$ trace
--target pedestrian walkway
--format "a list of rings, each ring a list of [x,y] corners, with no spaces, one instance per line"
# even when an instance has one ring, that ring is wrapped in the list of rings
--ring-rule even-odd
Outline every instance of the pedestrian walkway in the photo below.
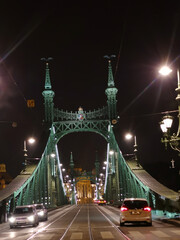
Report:
[[[160,211],[152,210],[152,217],[154,220],[158,220],[162,221],[166,223],[174,224],[175,226],[180,227],[180,213],[171,213]]]

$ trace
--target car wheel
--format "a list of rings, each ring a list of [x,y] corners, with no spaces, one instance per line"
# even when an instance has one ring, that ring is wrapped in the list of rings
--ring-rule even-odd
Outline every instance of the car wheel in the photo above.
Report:
[[[38,226],[39,222],[37,222],[33,224],[33,228],[34,227]]]
[[[120,222],[120,226],[124,226],[124,222]]]
[[[152,226],[152,222],[148,222],[147,225],[148,226]]]
[[[15,226],[12,225],[10,225],[10,229],[11,229]]]

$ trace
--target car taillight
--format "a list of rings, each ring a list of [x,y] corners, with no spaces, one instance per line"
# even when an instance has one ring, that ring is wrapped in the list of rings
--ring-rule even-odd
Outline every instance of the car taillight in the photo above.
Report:
[[[106,203],[106,200],[104,200],[104,203]]]
[[[151,210],[151,208],[150,207],[146,207],[142,210],[150,212]]]
[[[124,207],[121,207],[120,211],[121,209],[122,213],[124,211],[128,211],[128,208]]]

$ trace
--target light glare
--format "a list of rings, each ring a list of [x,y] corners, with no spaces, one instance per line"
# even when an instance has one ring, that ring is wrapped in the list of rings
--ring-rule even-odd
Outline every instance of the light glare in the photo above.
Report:
[[[31,144],[35,143],[35,139],[34,138],[30,138],[29,137],[28,142]]]
[[[133,136],[131,135],[133,134],[127,133],[125,136],[126,139],[128,140],[132,139]]]
[[[164,76],[165,76],[169,75],[172,71],[172,69],[171,69],[167,66],[163,66],[159,71],[160,74]]]

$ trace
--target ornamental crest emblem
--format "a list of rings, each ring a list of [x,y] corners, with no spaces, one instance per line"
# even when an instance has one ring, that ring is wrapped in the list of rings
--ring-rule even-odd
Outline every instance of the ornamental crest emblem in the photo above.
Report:
[[[81,121],[83,121],[85,118],[85,112],[84,114],[83,109],[84,108],[80,107],[78,109],[77,119]]]

